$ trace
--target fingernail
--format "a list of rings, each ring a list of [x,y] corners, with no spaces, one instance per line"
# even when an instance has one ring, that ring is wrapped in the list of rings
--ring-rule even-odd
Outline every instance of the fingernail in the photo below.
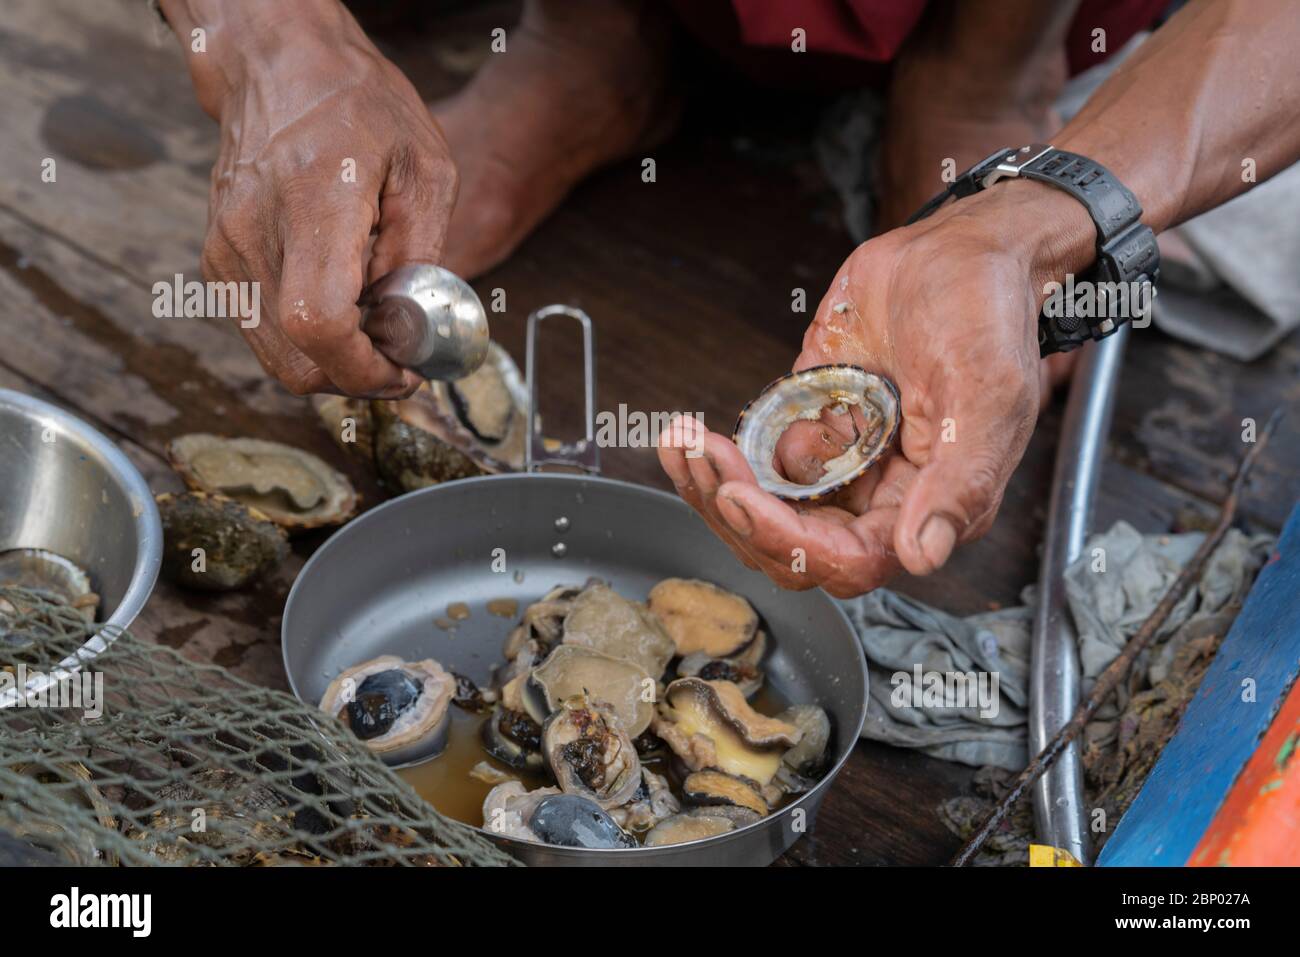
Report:
[[[932,571],[943,565],[950,555],[955,544],[957,535],[955,527],[946,517],[934,513],[926,521],[919,536],[920,549]]]
[[[748,537],[752,534],[753,528],[752,521],[744,507],[734,497],[724,496],[727,502],[740,513],[734,518],[724,512],[724,516],[732,529],[744,537]]]

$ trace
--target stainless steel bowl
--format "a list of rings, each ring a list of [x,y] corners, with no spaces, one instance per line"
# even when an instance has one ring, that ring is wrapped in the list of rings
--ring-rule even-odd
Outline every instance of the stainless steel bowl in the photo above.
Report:
[[[57,670],[27,683],[31,693],[79,667],[80,662],[97,655],[135,619],[154,588],[161,560],[162,532],[158,511],[144,478],[114,443],[83,421],[49,403],[10,390],[0,389],[0,551],[16,548],[40,548],[56,553],[84,567],[102,600],[97,633],[86,642],[79,654],[64,660]],[[0,699],[0,708],[12,705],[17,690]]]

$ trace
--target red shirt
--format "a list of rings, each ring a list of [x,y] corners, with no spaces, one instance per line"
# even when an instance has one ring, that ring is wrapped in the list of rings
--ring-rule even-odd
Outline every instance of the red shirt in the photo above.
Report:
[[[923,14],[928,0],[694,0],[675,0],[674,5],[683,23],[702,40],[722,50],[760,76],[770,76],[773,70],[792,66],[788,58],[794,28],[803,28],[808,52],[831,55],[818,65],[819,78],[839,84],[880,78],[882,67],[893,59]],[[1105,59],[1141,30],[1152,27],[1169,0],[1082,0],[1066,39],[1070,73],[1077,73]],[[1106,53],[1093,53],[1093,30],[1105,29]],[[863,70],[867,63],[878,66]]]

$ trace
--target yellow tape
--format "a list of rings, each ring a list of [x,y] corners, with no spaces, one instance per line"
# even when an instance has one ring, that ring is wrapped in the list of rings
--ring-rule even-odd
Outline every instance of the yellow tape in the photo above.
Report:
[[[1030,844],[1029,849],[1030,854],[1029,867],[1082,867],[1081,863],[1067,851],[1050,845]]]

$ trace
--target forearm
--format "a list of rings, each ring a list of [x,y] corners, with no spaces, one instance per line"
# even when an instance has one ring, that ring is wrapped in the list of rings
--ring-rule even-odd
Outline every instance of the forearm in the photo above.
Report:
[[[1159,30],[1103,84],[1084,109],[1051,142],[1055,147],[1084,155],[1105,165],[1135,194],[1143,209],[1142,220],[1158,233],[1230,199],[1300,159],[1300,71],[1293,60],[1300,47],[1300,21],[1286,10],[1287,0],[1203,0],[1191,3]],[[1045,284],[1083,271],[1095,261],[1096,231],[1084,206],[1059,189],[1029,180],[1011,180],[943,209],[936,220],[962,219],[973,228],[987,228],[993,243],[1021,257],[1030,268],[1032,285],[1041,301]],[[1244,175],[1246,160],[1252,161],[1254,178]]]
[[[349,42],[369,45],[363,33],[339,0],[159,0],[168,23],[182,45],[200,105],[214,118],[219,118],[221,106],[230,90],[240,87],[251,71],[269,69],[276,63],[284,64],[286,48],[299,48],[304,56],[318,55],[309,51],[338,50]],[[194,30],[203,30],[202,48],[197,51]]]
[[[1300,159],[1300,68],[1295,60],[1300,47],[1300,21],[1290,0],[1196,0],[1178,13],[1113,74],[1053,144],[1088,156],[1107,166],[1135,193],[1144,210],[1143,221],[1159,232],[1219,205]],[[1253,160],[1255,178],[1245,176],[1243,162]]]

